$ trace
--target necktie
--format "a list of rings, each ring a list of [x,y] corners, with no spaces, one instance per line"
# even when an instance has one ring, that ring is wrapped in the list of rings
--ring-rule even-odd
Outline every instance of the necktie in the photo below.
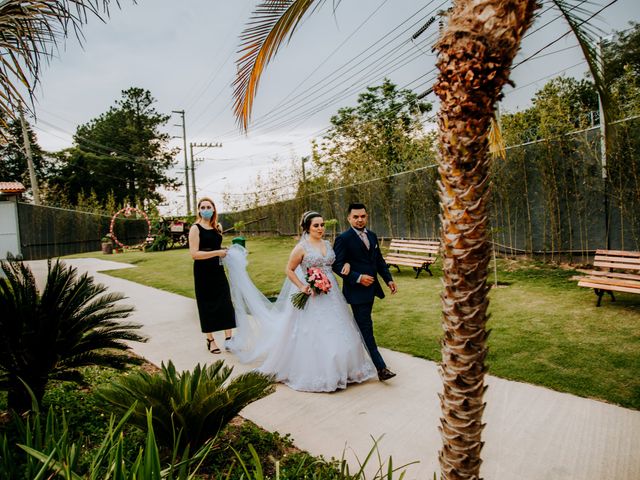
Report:
[[[364,229],[363,231],[359,231],[358,234],[363,242],[367,249],[368,251],[370,248],[370,243],[368,237],[365,232]]]

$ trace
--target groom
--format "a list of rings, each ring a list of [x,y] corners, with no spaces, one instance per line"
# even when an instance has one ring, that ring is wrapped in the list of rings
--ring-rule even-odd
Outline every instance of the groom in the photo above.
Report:
[[[336,238],[334,248],[336,258],[333,264],[333,270],[344,279],[343,284],[343,293],[347,301],[351,306],[355,318],[373,362],[378,371],[378,376],[381,381],[387,380],[397,375],[388,369],[379,351],[375,341],[371,314],[375,297],[384,298],[384,293],[377,277],[378,273],[388,286],[392,294],[396,293],[397,287],[381,254],[378,243],[377,236],[366,228],[368,217],[365,205],[360,203],[351,203],[348,209],[348,221],[351,227]],[[346,275],[341,274],[345,262],[350,264],[350,272]]]

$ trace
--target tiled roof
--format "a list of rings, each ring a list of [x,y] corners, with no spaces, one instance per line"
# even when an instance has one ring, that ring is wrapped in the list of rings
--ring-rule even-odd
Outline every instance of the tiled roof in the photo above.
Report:
[[[23,184],[19,182],[0,182],[0,193],[21,193],[26,191],[26,190]]]

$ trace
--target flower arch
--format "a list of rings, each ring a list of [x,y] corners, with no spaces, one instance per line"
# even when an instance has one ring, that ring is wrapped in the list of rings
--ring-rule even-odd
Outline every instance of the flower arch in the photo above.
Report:
[[[109,232],[112,239],[119,247],[124,248],[140,248],[148,242],[154,241],[151,235],[151,226],[150,221],[146,213],[142,210],[138,208],[134,207],[127,206],[119,210],[113,215],[111,219]],[[147,223],[147,227],[148,229],[145,241],[141,242],[140,244],[134,245],[126,245],[121,242],[117,237],[114,230],[115,220],[122,214],[126,217],[131,216],[133,212],[140,214],[144,218]]]

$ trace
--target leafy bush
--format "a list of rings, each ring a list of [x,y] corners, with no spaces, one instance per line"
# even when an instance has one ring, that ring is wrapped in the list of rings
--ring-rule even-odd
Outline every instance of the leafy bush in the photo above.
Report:
[[[16,439],[30,448],[50,450],[57,439],[68,439],[68,430],[65,416],[56,417],[54,411],[50,408],[44,421],[40,413],[38,405],[31,391],[26,387],[31,394],[33,403],[31,411],[22,418],[14,412],[10,412],[11,420],[0,438],[0,478],[35,478],[40,467],[39,462],[22,451],[22,456],[14,447]]]
[[[140,446],[134,462],[126,462],[123,429],[134,408],[133,405],[117,423],[112,415],[107,432],[99,449],[94,452],[88,472],[83,477],[78,469],[78,462],[83,445],[69,440],[68,431],[63,423],[62,435],[52,440],[43,448],[36,448],[28,444],[18,446],[42,464],[34,477],[29,476],[25,478],[49,478],[45,474],[52,474],[67,480],[78,480],[82,478],[89,480],[99,479],[112,480],[133,480],[141,478],[151,480],[189,480],[195,478],[195,473],[206,458],[212,447],[212,441],[208,442],[192,455],[188,446],[181,453],[175,444],[172,450],[168,465],[163,468],[160,451],[156,441],[152,423],[152,410],[146,411],[147,435],[144,444]]]
[[[363,467],[352,474],[344,459],[327,461],[296,449],[289,435],[282,436],[263,430],[251,422],[238,417],[217,436],[192,455],[189,450],[179,448],[177,442],[168,449],[160,447],[153,429],[153,412],[145,411],[146,434],[135,427],[126,425],[131,417],[134,407],[119,420],[101,415],[97,410],[99,403],[92,389],[70,389],[68,383],[60,382],[48,389],[43,402],[50,405],[46,416],[39,415],[37,402],[33,405],[33,410],[23,417],[15,416],[11,422],[0,424],[0,430],[5,430],[0,437],[0,478],[33,479],[40,473],[49,479],[64,465],[67,471],[59,473],[57,478],[95,479],[158,478],[185,479],[197,474],[197,478],[223,478],[227,480],[254,480],[265,478],[284,480],[314,479],[331,480],[382,480],[401,479],[403,474],[391,465],[391,459],[385,464],[373,455],[375,447],[361,463],[365,466],[376,459],[381,467],[369,477],[365,476]],[[113,381],[115,371],[99,368],[89,367],[84,369],[85,377],[95,386]]]
[[[236,221],[233,226],[235,232],[239,233],[237,234],[242,234],[246,227],[246,223],[244,221],[240,220],[238,221]]]
[[[419,462],[414,462],[394,467],[391,456],[386,463],[382,460],[378,450],[378,441],[374,441],[374,444],[363,461],[358,460],[359,467],[355,473],[351,473],[349,466],[343,456],[339,461],[326,462],[322,458],[309,461],[309,457],[304,456],[290,459],[286,467],[278,460],[270,459],[275,464],[274,473],[268,473],[263,461],[251,444],[247,445],[250,455],[249,461],[234,448],[234,452],[238,460],[238,469],[242,473],[240,478],[250,480],[295,480],[299,479],[318,480],[366,480],[370,478],[374,480],[391,480],[395,478],[402,480],[406,473],[406,467]],[[368,477],[365,471],[374,454],[378,462],[378,467],[372,476]],[[233,468],[226,474],[229,479],[234,472]]]
[[[153,242],[145,247],[145,251],[165,251],[167,248],[170,239],[167,235],[163,234],[159,234],[154,236]]]
[[[192,372],[185,371],[178,374],[171,360],[166,366],[162,363],[161,372],[153,375],[142,371],[125,377],[99,389],[98,396],[122,413],[127,412],[134,404],[130,422],[143,429],[147,428],[146,411],[150,408],[153,412],[153,425],[157,440],[163,446],[171,447],[179,437],[178,445],[182,448],[189,446],[197,448],[216,435],[245,406],[273,391],[273,378],[257,372],[249,372],[231,379],[225,387],[233,368],[224,366],[224,361],[220,360],[209,366],[196,366]]]
[[[130,347],[127,341],[147,341],[144,337],[135,332],[141,325],[121,322],[133,312],[133,307],[116,305],[124,296],[119,293],[106,293],[106,287],[97,283],[86,273],[78,277],[77,269],[56,261],[53,265],[49,261],[46,285],[42,293],[38,291],[34,277],[29,267],[22,262],[11,262],[1,261],[1,267],[6,277],[0,279],[0,389],[8,390],[8,408],[24,412],[31,407],[31,399],[22,382],[29,386],[39,403],[51,378],[82,382],[82,376],[77,368],[89,365],[100,365],[121,369],[140,360],[125,353]]]

